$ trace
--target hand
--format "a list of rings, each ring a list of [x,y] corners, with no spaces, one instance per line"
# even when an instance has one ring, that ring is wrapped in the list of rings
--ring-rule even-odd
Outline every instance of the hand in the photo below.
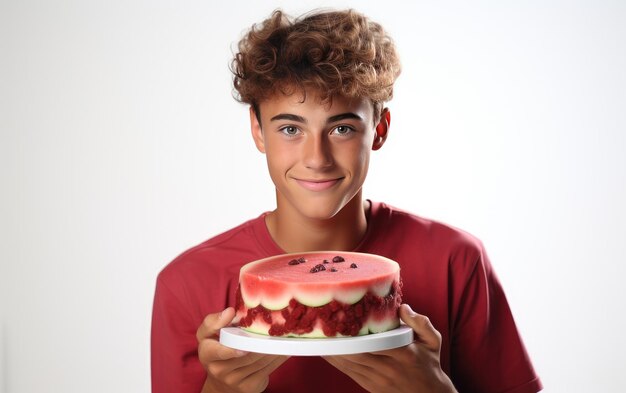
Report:
[[[442,371],[440,363],[441,335],[433,326],[427,317],[414,312],[407,304],[403,304],[400,309],[400,318],[414,330],[416,338],[414,342],[404,347],[379,352],[350,355],[324,357],[328,362],[349,376],[362,387],[370,392],[447,392],[457,392],[448,376]]]
[[[202,392],[255,393],[264,391],[269,382],[269,375],[289,358],[288,357],[244,352],[221,345],[217,339],[221,328],[229,325],[233,320],[235,313],[233,308],[229,307],[220,313],[207,315],[197,331],[198,349],[199,360],[207,372],[207,378]]]

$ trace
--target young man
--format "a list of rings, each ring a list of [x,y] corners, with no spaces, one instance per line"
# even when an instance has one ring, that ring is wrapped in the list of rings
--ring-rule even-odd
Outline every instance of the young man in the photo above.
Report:
[[[158,277],[153,314],[152,337],[152,372],[153,392],[353,392],[494,392],[533,393],[542,389],[518,333],[503,292],[480,241],[459,230],[362,197],[371,151],[382,148],[389,133],[390,111],[382,105],[392,97],[392,85],[401,71],[393,43],[380,26],[354,11],[314,13],[293,21],[278,11],[260,25],[255,25],[241,42],[233,64],[234,84],[240,101],[250,105],[251,134],[258,150],[266,155],[269,171],[276,190],[277,208],[186,251],[165,268]],[[320,250],[358,251],[382,255],[397,261],[401,267],[404,303],[399,317],[415,331],[415,342],[405,347],[374,353],[324,357],[289,357],[240,352],[221,345],[218,340],[219,329],[232,323],[239,268],[247,262],[286,252],[301,252]]]

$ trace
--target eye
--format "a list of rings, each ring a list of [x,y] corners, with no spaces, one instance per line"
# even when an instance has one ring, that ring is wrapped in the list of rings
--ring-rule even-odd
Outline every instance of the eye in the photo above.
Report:
[[[336,127],[335,127],[333,131],[333,133],[340,135],[347,135],[355,131],[354,128],[351,127],[346,125],[340,125]]]
[[[291,126],[287,126],[280,128],[280,132],[281,132],[286,135],[292,137],[290,136],[295,136],[298,134],[299,130],[297,127]]]

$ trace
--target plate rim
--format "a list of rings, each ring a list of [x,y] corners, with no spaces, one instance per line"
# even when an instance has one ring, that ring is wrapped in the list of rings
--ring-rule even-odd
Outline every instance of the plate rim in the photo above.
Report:
[[[246,331],[239,327],[225,327],[220,330],[220,343],[225,346],[243,351],[276,355],[301,356],[320,356],[343,355],[381,351],[405,346],[414,341],[413,330],[408,325],[402,324],[396,328],[385,332],[354,337],[316,338],[278,337],[267,336]]]

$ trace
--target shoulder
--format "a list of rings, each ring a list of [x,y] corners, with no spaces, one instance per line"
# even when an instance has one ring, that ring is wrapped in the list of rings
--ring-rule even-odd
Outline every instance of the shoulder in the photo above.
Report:
[[[462,251],[475,253],[477,255],[482,253],[483,247],[482,241],[472,234],[464,230],[449,224],[436,220],[424,217],[393,206],[385,203],[374,203],[377,220],[376,221],[384,226],[386,231],[391,231],[395,236],[400,236],[407,241],[415,242],[423,247],[426,243],[429,245],[428,249],[446,250],[452,253]]]
[[[229,305],[234,305],[235,293],[238,281],[240,267],[247,262],[258,259],[267,254],[259,237],[260,228],[265,227],[264,214],[257,218],[251,220],[207,240],[181,253],[162,269],[157,278],[155,292],[155,303],[167,309],[166,313],[176,312],[180,314],[186,314],[193,320],[192,325],[197,326],[205,315],[222,309]]]
[[[264,219],[264,215],[245,222],[184,251],[163,268],[158,277],[158,281],[165,282],[174,282],[187,279],[201,274],[205,276],[210,275],[215,277],[225,273],[230,274],[238,272],[240,266],[246,262],[251,255],[255,253],[257,240],[255,232],[255,226]]]

